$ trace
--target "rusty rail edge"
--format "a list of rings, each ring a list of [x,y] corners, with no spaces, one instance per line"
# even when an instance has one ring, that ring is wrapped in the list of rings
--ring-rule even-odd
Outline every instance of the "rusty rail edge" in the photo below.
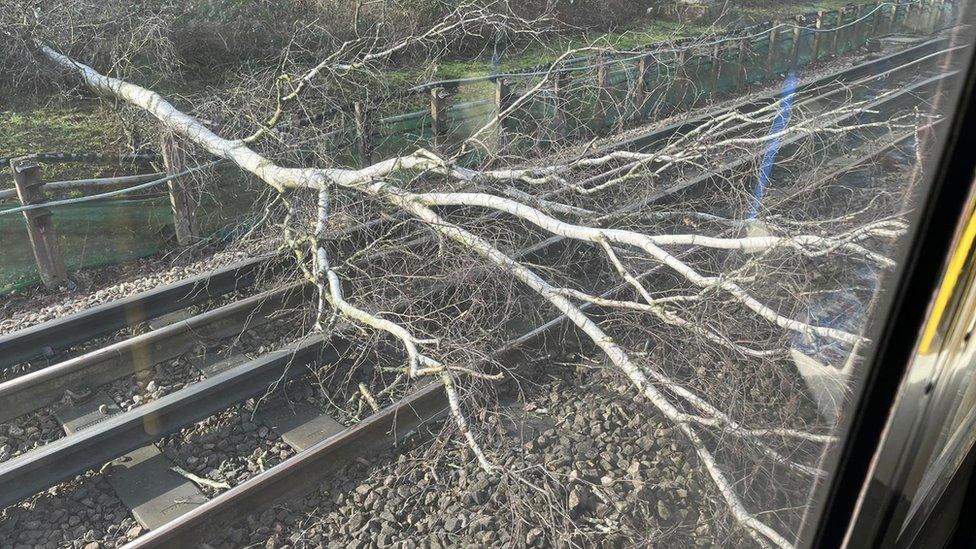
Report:
[[[98,424],[50,443],[0,464],[0,508],[4,508],[90,469],[101,466],[113,459],[247,399],[264,393],[272,383],[299,375],[310,365],[338,365],[347,344],[344,340],[317,334],[303,339],[284,348],[264,355],[228,371],[191,385],[159,399],[125,412],[110,416]]]
[[[274,313],[314,296],[313,286],[300,282],[244,299],[108,346],[25,375],[0,383],[0,423],[55,402],[61,398],[67,389],[90,388],[105,384],[127,375],[150,369],[157,363],[172,359],[192,350],[200,340],[217,340],[232,336],[270,321]]]
[[[265,269],[274,269],[280,261],[274,261],[279,255],[266,255],[252,259],[113,301],[21,330],[0,336],[0,369],[38,358],[51,357],[57,352],[125,327],[139,323],[252,285],[261,271]]]
[[[299,497],[316,488],[320,479],[336,471],[344,464],[357,457],[371,454],[393,446],[426,423],[439,419],[445,415],[448,407],[447,396],[441,383],[433,383],[407,396],[396,404],[381,411],[279,464],[263,474],[250,479],[158,529],[154,530],[126,545],[129,549],[157,547],[190,548],[208,533],[225,524],[239,520],[248,512],[269,507],[281,501]]]

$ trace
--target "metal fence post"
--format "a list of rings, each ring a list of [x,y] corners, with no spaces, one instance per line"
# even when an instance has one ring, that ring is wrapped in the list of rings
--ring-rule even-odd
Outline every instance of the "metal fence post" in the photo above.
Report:
[[[46,208],[38,208],[23,212],[31,245],[42,282],[48,289],[55,289],[68,281],[67,273],[58,239],[58,235],[51,211]],[[22,205],[29,206],[46,203],[47,199],[41,174],[41,168],[35,156],[25,156],[9,160],[19,200]]]
[[[192,182],[189,177],[183,176],[168,181],[168,190],[174,218],[174,224],[178,245],[185,246],[192,244],[199,239],[199,230],[195,212],[196,196],[192,189]],[[166,131],[161,134],[161,151],[166,172],[168,176],[172,176],[185,170],[184,153],[171,132]]]

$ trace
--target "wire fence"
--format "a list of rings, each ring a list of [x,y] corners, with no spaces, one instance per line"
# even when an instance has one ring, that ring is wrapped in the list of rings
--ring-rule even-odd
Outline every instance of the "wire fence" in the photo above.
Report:
[[[639,52],[602,52],[595,56],[572,58],[545,69],[430,82],[407,91],[429,97],[430,108],[372,120],[344,116],[350,123],[324,137],[342,164],[359,165],[422,147],[443,147],[465,140],[487,127],[494,127],[491,137],[503,146],[505,133],[518,138],[519,146],[556,147],[570,139],[597,135],[651,118],[667,115],[754,85],[775,81],[786,72],[793,74],[814,63],[853,52],[880,36],[896,33],[930,34],[954,22],[956,3],[939,0],[912,0],[901,2],[876,2],[798,16],[790,23],[769,22],[719,36],[654,46]],[[118,190],[36,204],[20,204],[0,196],[0,275],[0,296],[39,281],[30,244],[25,236],[23,215],[36,210],[57,210],[57,225],[68,270],[113,264],[157,253],[171,245],[173,214],[167,195],[133,199],[131,195],[158,188],[177,178],[204,174],[209,178],[222,178],[221,185],[205,185],[210,190],[196,210],[207,213],[201,229],[205,236],[220,237],[253,206],[244,188],[254,182],[242,174],[229,175],[213,171],[222,161],[216,160]],[[89,155],[42,154],[37,160],[47,162],[85,161]],[[536,90],[503,118],[513,99],[530,90]],[[152,161],[149,156],[129,161]],[[358,116],[369,116],[364,108]]]

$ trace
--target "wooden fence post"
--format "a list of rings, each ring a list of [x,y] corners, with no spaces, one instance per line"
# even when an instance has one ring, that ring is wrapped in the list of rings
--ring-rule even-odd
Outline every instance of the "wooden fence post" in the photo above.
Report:
[[[710,79],[711,81],[711,86],[710,95],[715,96],[719,92],[719,88],[722,65],[722,51],[719,44],[715,44],[712,51],[712,63]]]
[[[511,113],[505,112],[510,109],[514,101],[514,97],[511,88],[511,81],[505,78],[497,78],[495,89],[495,101],[497,121],[497,125],[498,143],[499,147],[503,147],[507,144],[509,135],[514,127],[512,123]]]
[[[597,88],[598,113],[602,113],[605,117],[609,117],[612,104],[612,96],[609,81],[609,65],[605,57],[601,56],[597,68],[596,82]],[[605,124],[609,125],[609,120],[604,120]]]
[[[39,208],[23,212],[27,227],[28,235],[42,282],[48,289],[55,289],[68,281],[66,269],[61,251],[56,228],[50,210],[46,208]],[[25,206],[41,204],[47,201],[41,176],[41,168],[35,156],[25,156],[9,160],[20,204]]]
[[[841,38],[842,29],[844,22],[846,12],[846,8],[841,8],[837,10],[837,21],[833,32],[832,41],[832,55],[835,57],[839,55],[841,46],[842,45]]]
[[[372,135],[372,111],[360,102],[354,102],[354,113],[356,133],[356,140],[357,152],[360,158],[360,163],[361,167],[366,167],[372,163],[372,154],[373,150]]]
[[[747,80],[746,66],[748,43],[749,38],[740,38],[739,43],[738,60],[737,58],[738,68],[736,74],[736,87],[739,91],[745,87]]]
[[[768,34],[768,40],[769,46],[766,65],[766,79],[770,78],[774,74],[777,50],[777,37],[779,33],[779,22],[774,20],[772,23],[772,27]]]
[[[643,56],[638,60],[637,71],[632,93],[633,99],[634,109],[632,117],[635,121],[643,119],[643,109],[647,99],[648,92],[646,79],[648,74],[651,60],[649,56]]]
[[[925,25],[926,32],[933,32],[937,27],[936,21],[939,11],[938,6],[939,0],[931,0],[928,5],[928,16]]]
[[[430,88],[430,105],[431,125],[434,147],[437,148],[441,146],[447,133],[447,100],[449,95],[445,88],[440,87]]]
[[[872,38],[878,36],[880,27],[882,7],[883,0],[876,0],[873,8],[873,17],[871,35]]]
[[[852,31],[853,40],[852,49],[858,49],[862,42],[862,38],[864,23],[861,19],[862,19],[864,5],[858,4],[855,10],[855,22]]]
[[[823,32],[822,31],[823,27],[824,11],[817,11],[815,26],[814,40],[812,50],[812,62],[816,62],[818,60],[820,51]]]
[[[804,20],[803,16],[799,15],[794,18],[794,27],[792,37],[793,41],[790,62],[790,68],[794,70],[798,66],[802,33],[802,28]]]
[[[683,45],[676,51],[675,66],[675,74],[668,91],[669,96],[674,97],[673,105],[678,106],[683,102],[687,96],[687,88],[684,84],[688,81],[686,69],[688,58],[688,48]]]
[[[566,106],[567,96],[570,79],[570,74],[566,71],[559,71],[556,75],[554,85],[553,95],[555,103],[555,108],[552,123],[552,129],[554,136],[554,141],[560,142],[567,137],[569,132],[568,116]]]
[[[185,246],[192,244],[199,239],[199,231],[195,213],[196,197],[192,189],[192,180],[186,176],[168,180],[169,195],[174,218],[174,224],[178,245]],[[163,160],[167,176],[175,175],[185,170],[185,164],[183,151],[171,132],[164,131],[161,136],[161,148]]]

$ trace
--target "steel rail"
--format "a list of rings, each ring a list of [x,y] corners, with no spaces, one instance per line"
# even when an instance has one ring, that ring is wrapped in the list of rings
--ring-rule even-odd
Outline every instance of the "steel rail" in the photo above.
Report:
[[[0,336],[0,369],[38,358],[47,357],[83,342],[141,322],[250,286],[262,271],[276,266],[273,255],[255,258],[146,291]]]
[[[442,384],[438,382],[429,385],[411,394],[392,406],[388,407],[334,436],[288,459],[260,475],[256,476],[225,492],[195,509],[127,544],[127,548],[169,547],[178,548],[193,546],[221,525],[240,520],[244,514],[260,509],[266,509],[278,502],[301,496],[316,488],[319,480],[336,471],[344,464],[357,457],[366,456],[387,448],[426,423],[442,418],[448,410],[448,400]]]
[[[948,42],[946,38],[937,38],[925,42],[851,68],[843,69],[805,83],[797,87],[797,94],[828,88],[822,95],[829,95],[838,92],[830,86],[847,86],[858,85],[854,82],[846,82],[847,78],[858,78],[861,84],[870,81],[872,72],[884,76],[897,73],[917,64],[920,59],[927,59],[934,55],[944,55],[953,50],[942,47]],[[642,150],[697,128],[716,116],[738,109],[745,114],[754,112],[778,100],[780,92],[772,92],[757,98],[752,98],[713,109],[691,119],[677,122],[624,140],[615,142],[597,149],[589,155],[596,157],[620,150]],[[425,234],[407,242],[404,246],[413,246],[430,241],[432,237]],[[540,198],[549,199],[567,191],[566,187],[544,194]],[[876,65],[888,65],[899,62],[904,64],[878,73]],[[483,221],[499,217],[499,212],[481,215],[477,221]],[[546,246],[549,241],[559,241],[562,237],[552,237],[538,246]],[[814,101],[822,96],[815,96],[804,101]],[[584,183],[597,180],[598,176],[584,181]],[[742,124],[735,129],[741,129],[750,125]],[[610,215],[616,215],[623,212],[614,212]],[[868,73],[867,79],[861,76]]]
[[[296,283],[283,288],[262,293],[116,343],[43,369],[20,376],[0,384],[0,423],[58,401],[70,389],[97,387],[128,375],[151,369],[155,364],[172,359],[192,350],[202,340],[217,340],[236,335],[247,329],[261,325],[271,320],[275,312],[311,298],[314,294],[314,287],[305,283]]]
[[[249,398],[262,394],[273,383],[301,372],[308,365],[339,364],[345,343],[341,340],[314,334],[282,349],[273,351],[237,367],[194,384],[129,411],[110,416],[98,424],[62,438],[0,464],[0,508],[6,507],[113,459]]]
[[[921,59],[926,59],[932,55],[943,53],[947,50],[928,55],[931,49],[942,43],[943,39],[936,39],[868,63],[865,65],[888,64],[896,60],[901,60],[907,55],[915,55],[916,57],[897,67],[880,74],[887,76],[896,73],[914,65]],[[671,125],[663,129],[623,142],[622,146],[632,145],[637,139],[649,144],[661,139],[665,139],[684,128],[697,123],[685,121],[676,125]],[[800,92],[806,89],[818,90],[824,81],[835,82],[840,80],[846,75],[863,73],[865,69],[864,65],[856,67],[835,73],[801,86]],[[814,101],[837,92],[839,90],[832,90],[812,98],[805,98],[804,101]],[[731,107],[727,107],[720,112],[725,112],[731,109],[742,108],[743,102]],[[3,350],[3,338],[0,338],[0,350]],[[27,331],[42,329],[46,324]],[[850,85],[863,84],[863,80]],[[703,116],[710,116],[715,113],[709,113]],[[740,166],[743,164],[736,164],[732,167]],[[718,173],[725,173],[725,169]],[[918,55],[924,55],[920,59]],[[773,98],[765,98],[770,101]],[[53,324],[59,321],[52,321]],[[617,148],[613,146],[609,148]],[[70,319],[62,319],[66,321]]]
[[[943,55],[952,50],[946,48],[949,38],[939,37],[855,66],[836,71],[797,86],[795,93],[798,96],[825,86],[836,86],[855,85],[916,65],[929,54],[935,53]],[[680,121],[656,131],[632,137],[612,145],[612,150],[643,150],[673,136],[688,132],[696,128],[704,122],[732,110],[738,110],[746,114],[759,110],[778,100],[781,94],[778,90],[757,97],[747,98],[729,105],[723,105],[707,111],[686,121]],[[900,64],[884,72],[877,72],[879,66]],[[859,81],[850,81],[855,79],[863,79]]]
[[[683,180],[629,205],[618,211],[620,213],[631,213],[662,199],[693,191],[699,191],[715,181],[729,177],[729,174],[739,169],[752,166],[755,161],[763,156],[764,152],[760,151],[754,154],[731,161],[713,170],[690,179]],[[957,74],[957,71],[948,71],[916,83],[905,88],[894,94],[872,101],[864,106],[863,112],[847,114],[837,119],[838,123],[850,120],[871,118],[880,114],[883,107],[897,107],[912,99],[914,94],[926,88],[934,87],[945,79]],[[788,156],[790,148],[798,146],[807,139],[812,138],[813,134],[800,134],[781,141],[780,153]]]
[[[938,43],[938,39],[918,46],[918,50],[926,55],[915,58],[895,67],[863,77],[853,81],[840,80],[839,76],[849,74],[852,68],[825,78],[830,80],[823,84],[821,79],[798,87],[793,95],[801,100],[794,102],[794,110],[803,105],[820,102],[839,94],[850,91],[856,87],[863,87],[901,74],[925,62],[932,63],[934,57],[941,57],[965,46],[946,48],[933,52],[928,52],[932,45]],[[630,163],[617,168],[606,171],[581,181],[578,185],[585,186],[602,181],[629,169]],[[637,145],[636,150],[641,150],[660,141],[655,135],[634,137],[631,141]],[[748,105],[743,112],[748,113],[772,103],[780,94],[773,97],[767,96],[753,104]],[[692,130],[685,121],[666,129],[672,133],[676,127],[679,133]],[[725,131],[733,131],[754,127],[755,123],[743,122]],[[870,62],[886,65],[892,62],[890,57]],[[708,114],[705,118],[719,115],[729,111],[725,109]],[[811,90],[820,94],[810,97],[802,97]],[[860,73],[863,66],[858,65],[854,74]],[[698,123],[703,123],[704,119],[700,119]]]

